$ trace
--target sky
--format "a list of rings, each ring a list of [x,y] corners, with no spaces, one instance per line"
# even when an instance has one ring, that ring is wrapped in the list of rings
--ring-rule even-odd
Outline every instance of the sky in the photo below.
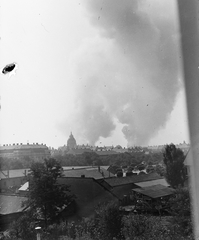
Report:
[[[18,67],[15,75],[11,76],[0,74],[0,85],[1,106],[0,115],[0,144],[25,143],[42,143],[55,148],[66,144],[71,131],[75,137],[78,144],[113,145],[131,146],[136,145],[155,145],[171,143],[189,142],[186,112],[186,104],[183,81],[181,71],[181,57],[177,16],[175,2],[171,0],[160,1],[156,0],[147,1],[127,0],[123,2],[116,0],[98,0],[94,1],[90,0],[79,1],[75,0],[58,1],[0,0],[0,69],[15,61]]]

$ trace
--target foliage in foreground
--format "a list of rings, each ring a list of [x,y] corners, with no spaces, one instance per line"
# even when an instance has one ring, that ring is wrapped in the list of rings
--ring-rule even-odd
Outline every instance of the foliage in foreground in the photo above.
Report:
[[[123,216],[118,209],[118,205],[114,203],[111,204],[99,206],[96,210],[95,216],[91,219],[73,223],[62,222],[58,224],[49,225],[46,230],[41,233],[42,240],[55,240],[53,239],[66,240],[72,239],[79,240],[110,240],[114,239],[121,240],[123,239],[128,240],[178,240],[193,240],[190,216],[182,215],[187,211],[183,211],[178,215],[174,214],[174,216],[159,218],[161,217],[147,215],[131,214]],[[14,239],[12,240],[19,239],[23,240],[30,239],[35,239],[36,233],[34,229],[34,225],[28,217],[25,217],[20,219],[11,226],[10,231],[10,236],[8,235],[4,240]],[[175,200],[180,199],[186,200],[186,192],[185,197],[181,191]],[[190,226],[186,225],[190,222]]]

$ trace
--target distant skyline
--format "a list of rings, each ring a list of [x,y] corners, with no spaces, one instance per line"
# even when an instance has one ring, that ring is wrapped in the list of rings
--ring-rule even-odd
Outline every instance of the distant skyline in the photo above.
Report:
[[[178,34],[169,27],[169,18],[174,19],[176,8],[172,1],[154,1],[150,8],[145,2],[142,6],[136,1],[126,1],[121,9],[119,1],[114,1],[114,8],[110,7],[113,1],[105,2],[98,0],[94,3],[90,1],[80,2],[76,0],[44,1],[26,1],[2,0],[0,11],[0,69],[13,62],[17,63],[18,68],[14,76],[0,74],[0,94],[1,98],[0,123],[0,144],[27,143],[42,143],[55,148],[65,145],[72,130],[78,144],[85,144],[95,142],[95,145],[115,145],[127,146],[127,138],[129,143],[135,142],[141,145],[160,145],[172,142],[176,144],[184,141],[189,142],[184,91],[181,74],[170,66],[171,72],[167,71],[166,64],[173,61],[160,56],[156,56],[156,46],[161,37],[161,26],[155,23],[163,21],[171,36],[172,45],[178,38]],[[140,35],[130,36],[127,23],[129,18],[128,5],[137,10],[133,20],[142,19],[145,27],[145,18],[150,17],[149,29],[143,29],[143,34],[150,34],[150,31],[160,31],[152,38],[143,40],[141,47],[146,47],[146,56],[151,56],[151,61],[145,61],[145,52],[138,51],[141,56],[139,60],[146,67],[140,72],[140,64],[135,61],[139,56],[137,52],[136,42]],[[171,94],[170,83],[161,88],[156,87],[159,77],[164,75],[171,79],[177,77],[178,81],[173,86],[175,92]],[[171,51],[169,47],[170,42],[160,44],[161,51]],[[152,44],[155,40],[154,50],[148,52],[147,40]],[[166,68],[156,67],[159,57]],[[128,44],[135,38],[135,49]],[[124,16],[120,10],[125,12],[127,17],[119,21]],[[154,81],[152,86],[145,78]],[[138,31],[135,24],[132,31]],[[164,12],[168,8],[170,14]],[[156,17],[156,10],[160,12]],[[154,71],[148,71],[154,67]],[[165,45],[167,49],[162,50]],[[159,105],[158,101],[163,101]],[[146,133],[146,143],[144,138]],[[171,95],[167,96],[166,92]]]

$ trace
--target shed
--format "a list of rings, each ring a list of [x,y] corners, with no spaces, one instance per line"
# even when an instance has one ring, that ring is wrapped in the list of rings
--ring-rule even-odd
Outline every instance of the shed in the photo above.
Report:
[[[18,219],[23,213],[23,212],[26,208],[26,206],[22,206],[22,203],[28,198],[14,195],[8,195],[0,194],[0,229],[4,229],[7,226],[13,221]]]
[[[175,190],[171,188],[166,187],[160,184],[155,185],[141,188],[132,189],[132,191],[136,192],[151,198],[154,199],[155,199],[167,196],[174,194],[174,192]]]

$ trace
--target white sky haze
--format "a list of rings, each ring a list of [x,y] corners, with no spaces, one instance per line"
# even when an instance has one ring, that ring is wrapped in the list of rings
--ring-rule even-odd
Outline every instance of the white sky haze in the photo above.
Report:
[[[19,66],[14,76],[0,75],[0,93],[1,99],[0,122],[0,144],[25,143],[37,143],[44,143],[48,146],[56,147],[66,145],[69,134],[72,130],[78,143],[83,144],[94,141],[98,145],[118,145],[127,146],[127,141],[122,131],[122,127],[128,125],[118,112],[120,108],[114,109],[112,101],[108,101],[108,92],[100,93],[101,85],[93,80],[93,85],[85,79],[92,77],[99,71],[99,65],[104,71],[100,81],[115,79],[106,84],[107,89],[112,86],[111,95],[115,97],[115,91],[119,91],[118,83],[124,70],[127,65],[126,79],[133,70],[129,68],[130,64],[124,55],[122,58],[121,70],[118,60],[114,62],[111,57],[117,58],[117,53],[120,54],[122,48],[117,48],[121,42],[119,37],[111,37],[107,34],[108,30],[103,26],[109,23],[104,14],[105,23],[99,25],[97,21],[103,20],[103,16],[98,16],[93,20],[92,12],[96,9],[89,1],[65,0],[56,1],[22,0],[1,0],[0,7],[0,68],[15,61]],[[158,128],[155,135],[151,134],[146,144],[155,145],[169,143],[189,142],[184,92],[183,83],[177,92],[170,113]],[[87,116],[91,108],[93,118],[88,131],[84,131],[83,123],[88,121],[83,119],[85,112]],[[96,131],[93,123],[103,116],[100,130],[103,135],[90,136]],[[124,102],[122,107],[125,112],[129,107],[129,113],[134,108],[136,112],[136,106],[130,106]],[[149,92],[141,92],[147,94],[158,94],[149,87]],[[165,18],[163,10],[159,17]],[[110,129],[108,133],[104,131],[106,127]],[[82,111],[77,113],[79,105]],[[95,116],[93,108],[98,110]],[[153,110],[154,116],[159,114]],[[115,104],[120,100],[115,98]],[[103,101],[105,108],[101,108]],[[82,92],[83,87],[88,88]],[[161,5],[158,9],[164,9]],[[134,92],[132,88],[132,100]],[[84,102],[86,98],[86,108]],[[102,114],[107,113],[107,117]]]

